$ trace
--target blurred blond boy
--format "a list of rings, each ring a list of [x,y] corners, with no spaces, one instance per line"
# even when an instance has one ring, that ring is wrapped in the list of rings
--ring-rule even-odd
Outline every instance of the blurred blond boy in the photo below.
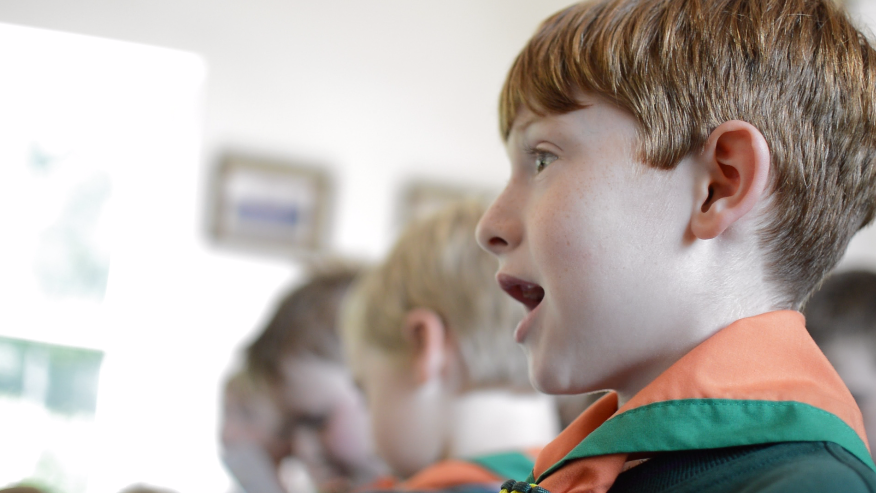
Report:
[[[457,203],[407,227],[384,263],[363,276],[350,291],[342,321],[343,334],[351,370],[365,392],[368,400],[377,450],[401,480],[390,488],[396,490],[421,490],[494,491],[505,477],[525,476],[533,465],[528,450],[541,447],[553,438],[558,430],[557,410],[550,397],[536,393],[529,383],[525,358],[509,335],[523,312],[493,281],[497,261],[478,247],[473,234],[486,206],[473,200]]]

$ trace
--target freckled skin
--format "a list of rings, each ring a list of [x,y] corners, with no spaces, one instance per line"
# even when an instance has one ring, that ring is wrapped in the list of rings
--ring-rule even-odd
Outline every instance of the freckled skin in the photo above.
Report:
[[[541,285],[546,294],[522,343],[529,362],[532,381],[537,388],[548,393],[575,393],[611,388],[630,396],[706,336],[679,306],[685,298],[695,295],[688,289],[703,275],[685,258],[684,247],[695,199],[692,166],[685,160],[673,171],[656,170],[637,162],[633,153],[637,124],[631,114],[599,98],[586,96],[587,107],[564,115],[538,116],[524,109],[516,121],[506,146],[512,171],[509,183],[481,221],[478,232],[479,244],[499,257],[501,272]],[[550,163],[538,172],[533,151],[548,154]]]

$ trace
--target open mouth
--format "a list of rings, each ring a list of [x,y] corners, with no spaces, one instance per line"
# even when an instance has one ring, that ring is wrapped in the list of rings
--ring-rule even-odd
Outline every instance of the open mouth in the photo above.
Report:
[[[497,274],[497,280],[501,288],[513,298],[521,303],[526,307],[528,311],[532,311],[540,304],[544,297],[544,289],[537,284],[528,282],[505,274]]]

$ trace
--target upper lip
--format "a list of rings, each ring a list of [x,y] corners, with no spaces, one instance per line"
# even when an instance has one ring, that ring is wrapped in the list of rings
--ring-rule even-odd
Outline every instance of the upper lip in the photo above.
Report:
[[[528,311],[534,310],[544,298],[544,289],[537,284],[517,278],[508,274],[498,273],[496,278],[501,288],[512,297],[526,306]]]

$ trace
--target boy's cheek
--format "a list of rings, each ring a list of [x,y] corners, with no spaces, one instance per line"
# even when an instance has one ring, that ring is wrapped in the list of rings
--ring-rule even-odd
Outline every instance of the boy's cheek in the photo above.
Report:
[[[334,409],[323,432],[323,438],[324,446],[332,457],[336,461],[355,468],[367,462],[373,453],[373,445],[370,438],[368,412],[363,403],[358,399],[340,405]]]

